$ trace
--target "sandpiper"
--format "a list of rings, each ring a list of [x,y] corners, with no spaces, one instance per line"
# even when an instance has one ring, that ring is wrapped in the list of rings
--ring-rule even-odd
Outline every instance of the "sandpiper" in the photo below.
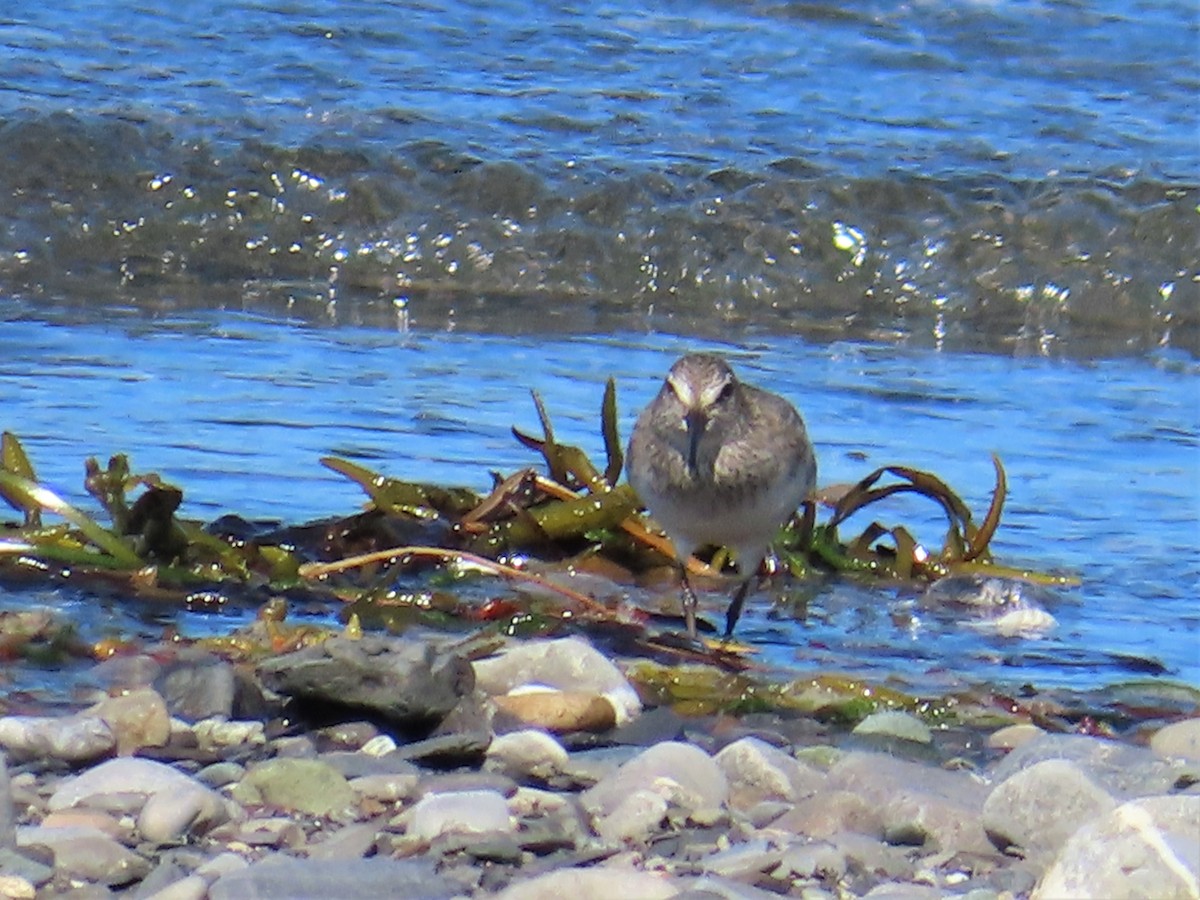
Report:
[[[626,458],[629,482],[672,541],[682,570],[683,604],[688,635],[696,637],[696,597],[687,578],[686,561],[695,549],[705,546],[724,546],[733,551],[743,579],[727,610],[725,636],[732,635],[748,591],[773,538],[815,487],[816,461],[802,418],[791,403],[780,396],[739,381],[726,361],[715,354],[691,353],[674,362],[656,398],[641,412],[632,434]]]

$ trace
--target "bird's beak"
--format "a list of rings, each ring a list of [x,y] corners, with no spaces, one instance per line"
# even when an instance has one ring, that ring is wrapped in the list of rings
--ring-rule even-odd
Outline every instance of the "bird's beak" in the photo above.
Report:
[[[690,409],[684,417],[688,440],[687,463],[689,471],[694,475],[698,472],[698,449],[700,440],[707,428],[708,418],[701,410]]]

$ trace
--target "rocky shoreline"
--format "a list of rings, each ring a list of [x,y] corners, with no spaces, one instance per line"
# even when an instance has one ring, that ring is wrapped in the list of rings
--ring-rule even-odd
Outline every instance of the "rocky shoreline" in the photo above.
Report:
[[[191,647],[113,658],[97,666],[98,697],[88,708],[57,717],[10,714],[0,718],[0,897],[161,900],[500,896],[509,900],[612,898],[866,898],[894,900],[1089,897],[1200,898],[1200,718],[1183,719],[1156,730],[1145,746],[1018,723],[968,737],[899,711],[876,711],[850,731],[798,715],[682,716],[663,704],[649,708],[621,668],[582,638],[512,641],[481,655],[453,643],[349,634],[245,666]]]

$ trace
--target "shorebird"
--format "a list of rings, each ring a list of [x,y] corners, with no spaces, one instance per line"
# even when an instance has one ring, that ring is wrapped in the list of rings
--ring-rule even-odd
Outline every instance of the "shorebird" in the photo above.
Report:
[[[739,381],[726,361],[715,354],[690,353],[675,361],[656,397],[639,415],[626,453],[628,480],[646,507],[672,540],[682,573],[683,607],[688,635],[695,638],[697,598],[688,580],[686,562],[695,549],[705,546],[724,546],[733,551],[743,579],[727,610],[725,636],[732,635],[745,599],[772,539],[816,486],[816,460],[802,418],[790,402],[778,395]]]

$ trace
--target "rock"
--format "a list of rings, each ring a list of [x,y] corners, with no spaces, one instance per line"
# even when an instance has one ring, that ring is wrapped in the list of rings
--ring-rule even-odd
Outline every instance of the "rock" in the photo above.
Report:
[[[439,652],[429,643],[373,635],[356,640],[337,636],[314,646],[268,660],[259,667],[259,676],[268,688],[295,699],[302,707],[312,707],[328,716],[332,711],[356,719],[365,712],[379,716],[403,728],[425,728],[440,722],[475,685],[471,664],[457,652]]]
[[[794,801],[817,792],[824,785],[825,775],[802,763],[783,751],[757,738],[747,737],[725,746],[714,759],[725,775],[731,790],[730,804],[740,809],[747,809],[764,800],[781,800]]]
[[[1003,781],[1020,770],[1043,760],[1059,759],[1073,762],[1110,793],[1121,799],[1169,793],[1181,775],[1194,771],[1194,765],[1184,760],[1167,759],[1148,749],[1089,736],[1045,734],[1016,748],[991,768],[988,774],[994,782]]]
[[[15,814],[6,757],[4,753],[0,751],[0,849],[11,849],[15,847]]]
[[[1049,865],[1068,838],[1082,825],[1108,813],[1117,806],[1117,802],[1074,763],[1063,760],[1044,760],[1016,773],[995,787],[983,805],[983,826],[998,849],[1018,848],[1024,857],[1042,870]]]
[[[1167,725],[1155,733],[1150,740],[1150,746],[1153,751],[1165,757],[1176,757],[1200,762],[1200,718],[1193,718]]]
[[[857,833],[881,839],[884,833],[884,823],[879,807],[853,792],[840,790],[825,790],[796,802],[789,811],[771,823],[771,828],[817,839],[826,839],[845,832]]]
[[[930,744],[932,740],[932,732],[923,721],[905,712],[894,710],[885,710],[872,713],[862,720],[853,730],[854,734],[862,736],[868,735],[889,737],[922,744]]]
[[[230,810],[224,798],[194,779],[164,764],[139,758],[120,758],[106,762],[62,783],[48,800],[49,810],[63,810],[83,804],[93,804],[105,797],[132,797],[141,799],[133,807],[138,813],[138,830],[148,841],[165,843],[179,838],[186,833],[200,833],[230,818]]]
[[[209,750],[240,746],[260,746],[266,743],[264,724],[258,721],[230,721],[218,718],[207,718],[196,722],[191,728],[200,749]]]
[[[208,718],[230,719],[234,716],[237,687],[233,666],[211,654],[204,653],[194,657],[178,659],[161,673],[155,682],[155,686],[162,695],[172,715],[193,723]]]
[[[681,892],[665,875],[613,867],[561,869],[514,884],[497,894],[495,900],[562,900],[566,897],[576,900],[608,900],[625,897],[641,900],[663,900],[677,896]]]
[[[1028,723],[1019,723],[1000,728],[988,736],[985,742],[986,746],[993,749],[1012,750],[1046,733],[1044,730],[1035,725]]]
[[[0,876],[0,898],[7,900],[36,900],[36,890],[34,884],[21,876],[4,874]]]
[[[430,841],[444,834],[514,833],[515,825],[504,797],[496,791],[474,790],[426,795],[409,811],[407,833],[420,840]]]
[[[893,844],[932,845],[931,849],[991,853],[992,847],[979,821],[986,792],[985,787],[966,772],[942,770],[877,753],[851,752],[842,757],[829,771],[827,787],[856,793],[880,812],[885,840]]]
[[[140,895],[139,900],[204,900],[208,893],[208,882],[203,878],[195,875],[191,875],[177,880],[166,886],[150,894]]]
[[[314,860],[352,860],[366,857],[373,847],[378,835],[378,828],[372,823],[354,823],[327,835],[325,840],[310,844],[307,848],[308,858]]]
[[[116,737],[106,722],[97,716],[74,715],[65,717],[6,716],[0,719],[0,749],[7,750],[10,755],[17,759],[48,758],[73,763],[89,762],[111,753],[117,745]]]
[[[411,799],[416,796],[420,776],[414,773],[382,773],[360,776],[350,779],[348,783],[353,790],[362,797],[387,802],[393,802]]]
[[[839,879],[846,873],[847,867],[845,856],[831,843],[819,840],[807,843],[790,845],[783,853],[776,868],[772,874],[777,878],[790,881],[798,878]]]
[[[132,690],[119,696],[108,697],[87,710],[86,714],[94,715],[106,722],[116,738],[117,754],[126,756],[143,747],[163,747],[170,737],[170,721],[166,705],[162,697],[150,687]]]
[[[265,804],[288,810],[317,815],[342,815],[355,806],[357,797],[344,776],[336,769],[324,761],[309,759],[280,758],[267,760],[251,767],[244,778],[232,791],[233,798],[243,804]]]
[[[607,731],[615,725],[617,713],[611,702],[603,696],[585,692],[524,688],[512,693],[495,697],[494,701],[499,708],[526,725],[556,733],[565,733],[581,731],[598,732]]]
[[[636,791],[648,791],[664,798],[681,819],[703,824],[715,822],[723,815],[723,808],[729,797],[729,786],[724,772],[710,756],[692,744],[676,742],[667,742],[651,747],[629,760],[585,792],[581,798],[583,805],[595,815],[602,817],[611,814]]]
[[[1140,799],[1122,805],[1101,818],[1083,826],[1070,837],[1033,893],[1034,900],[1053,900],[1057,898],[1095,898],[1099,900],[1128,900],[1151,896],[1159,900],[1193,900],[1200,895],[1200,796],[1165,796]]]
[[[596,819],[595,828],[600,837],[610,845],[645,844],[661,830],[667,821],[670,810],[668,799],[662,794],[649,789],[637,789],[624,796],[610,812]]]
[[[563,691],[598,695],[607,699],[614,709],[616,724],[623,725],[638,715],[642,705],[635,690],[617,667],[582,638],[572,637],[554,640],[532,641],[509,644],[500,655],[474,661],[476,682],[481,690],[494,697],[510,694],[517,687],[539,685]]]
[[[274,856],[241,870],[222,875],[209,888],[209,900],[370,900],[382,897],[419,897],[423,900],[448,900],[460,893],[454,885],[435,872],[433,860],[372,858],[357,860],[303,860]]]
[[[111,886],[123,885],[143,878],[150,870],[150,864],[142,857],[132,852],[102,832],[88,827],[49,828],[36,826],[18,828],[17,835],[18,848],[44,846],[53,853],[55,874],[64,878],[85,880]]]
[[[782,848],[764,838],[757,838],[734,844],[704,858],[701,863],[703,870],[710,874],[753,882],[762,874],[778,866],[782,858]]]
[[[569,755],[560,743],[548,734],[534,730],[522,730],[498,736],[493,739],[487,751],[485,767],[488,771],[500,772],[519,780],[526,778],[545,780],[564,772],[569,762]]]
[[[15,848],[15,834],[14,836],[14,848],[0,848],[0,873],[37,886],[41,885],[53,878],[54,872],[51,866],[46,864],[52,860],[52,855],[45,855],[45,863],[29,855],[17,852]],[[0,897],[6,896],[0,892]]]

